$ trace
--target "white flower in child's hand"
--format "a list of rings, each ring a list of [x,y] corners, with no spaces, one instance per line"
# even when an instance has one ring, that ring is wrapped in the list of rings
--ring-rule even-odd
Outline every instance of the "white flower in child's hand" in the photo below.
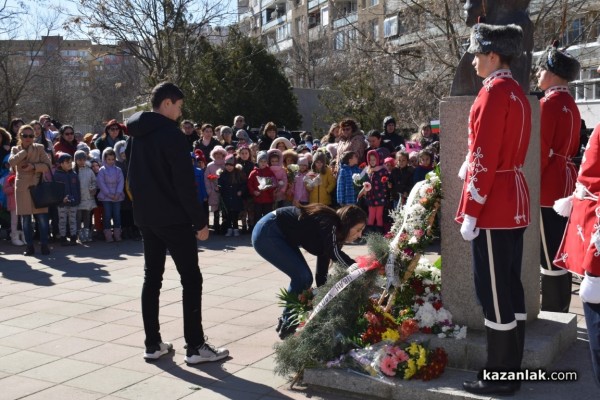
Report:
[[[363,184],[363,188],[365,192],[367,192],[371,190],[372,189],[372,185],[368,182],[364,182]]]

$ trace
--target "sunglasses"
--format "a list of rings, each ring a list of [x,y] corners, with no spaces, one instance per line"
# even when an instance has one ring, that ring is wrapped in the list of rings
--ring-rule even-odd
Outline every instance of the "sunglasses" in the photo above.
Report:
[[[21,138],[26,138],[33,139],[35,137],[34,134],[21,134]]]
[[[63,135],[67,136],[74,135],[74,132],[64,132]]]
[[[108,131],[118,131],[121,129],[117,127],[112,127],[108,129],[110,130]]]

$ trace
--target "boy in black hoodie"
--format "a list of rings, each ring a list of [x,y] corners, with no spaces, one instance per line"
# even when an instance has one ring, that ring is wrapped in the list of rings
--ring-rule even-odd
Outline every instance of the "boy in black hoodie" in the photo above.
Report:
[[[132,195],[134,219],[142,234],[144,245],[145,272],[142,293],[142,313],[146,338],[144,358],[148,360],[156,360],[173,349],[172,344],[161,340],[159,318],[159,299],[167,251],[171,254],[181,278],[183,294],[184,337],[187,344],[185,361],[189,364],[219,360],[228,356],[229,352],[223,348],[216,348],[205,341],[201,315],[202,276],[199,269],[196,239],[205,241],[208,237],[208,221],[206,213],[197,198],[194,171],[189,165],[189,145],[175,122],[181,115],[184,93],[174,84],[166,82],[156,86],[151,93],[152,112],[138,112],[127,121],[128,131],[131,137],[129,167],[129,185]]]

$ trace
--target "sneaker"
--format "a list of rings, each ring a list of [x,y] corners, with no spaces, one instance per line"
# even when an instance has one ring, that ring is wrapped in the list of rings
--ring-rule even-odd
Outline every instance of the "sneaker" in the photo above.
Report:
[[[279,336],[281,340],[283,340],[289,336],[294,334],[295,333],[298,326],[298,324],[292,324],[284,323],[279,332]]]
[[[231,237],[233,234],[233,230],[232,228],[228,228],[228,229],[225,235],[227,237]]]
[[[187,348],[187,354],[186,352],[185,362],[188,364],[196,364],[204,362],[211,362],[220,360],[225,358],[229,355],[229,351],[224,348],[216,348],[207,342],[204,343],[204,344],[195,348]]]
[[[162,342],[154,346],[147,347],[143,356],[144,359],[149,360],[155,360],[168,353],[173,349],[173,345],[168,342]]]
[[[236,237],[240,236],[240,231],[238,229],[234,229],[233,232],[233,236]]]

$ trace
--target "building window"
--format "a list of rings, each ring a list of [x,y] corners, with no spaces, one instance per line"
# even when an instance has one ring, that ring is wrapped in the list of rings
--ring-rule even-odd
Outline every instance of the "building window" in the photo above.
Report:
[[[581,69],[580,76],[581,79],[573,82],[571,88],[571,93],[577,102],[600,101],[600,75],[595,68],[590,68],[586,69]]]
[[[577,18],[571,22],[564,34],[562,42],[565,45],[569,45],[582,42],[584,38],[583,36],[585,26],[585,22],[583,17],[579,17],[581,18]]]
[[[327,26],[329,23],[329,8],[328,6],[321,8],[321,21],[323,26]]]
[[[386,18],[384,21],[384,37],[387,38],[398,35],[398,16],[394,16],[392,17]]]
[[[346,32],[339,32],[335,34],[334,41],[334,50],[344,50],[346,45]]]
[[[378,20],[376,19],[371,21],[370,22],[370,30],[371,38],[374,40],[378,40],[379,36],[379,27]]]
[[[297,35],[302,35],[305,33],[306,29],[306,20],[303,18],[305,17],[297,17],[295,21]]]
[[[290,36],[290,25],[291,24],[287,23],[278,27],[276,33],[276,39],[278,42],[289,38]]]
[[[379,4],[379,0],[368,0],[369,4],[369,6],[374,6]]]

